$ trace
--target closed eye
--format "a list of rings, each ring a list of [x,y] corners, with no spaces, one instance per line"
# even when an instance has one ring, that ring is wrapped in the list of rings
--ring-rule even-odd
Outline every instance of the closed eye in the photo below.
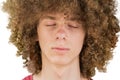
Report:
[[[49,27],[50,26],[56,26],[56,22],[52,21],[48,21],[44,24]]]
[[[70,25],[68,25],[68,27],[73,28],[78,28],[78,26]]]
[[[46,26],[49,26],[47,27],[52,26],[56,26],[56,24],[46,24]]]

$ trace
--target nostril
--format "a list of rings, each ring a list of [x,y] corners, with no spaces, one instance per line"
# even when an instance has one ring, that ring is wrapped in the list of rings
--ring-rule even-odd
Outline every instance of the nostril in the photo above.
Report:
[[[64,39],[65,41],[66,37],[66,31],[65,26],[60,26],[57,30],[56,35],[56,39]]]
[[[66,35],[64,34],[57,34],[56,40],[57,39],[61,39],[65,40],[66,39]]]

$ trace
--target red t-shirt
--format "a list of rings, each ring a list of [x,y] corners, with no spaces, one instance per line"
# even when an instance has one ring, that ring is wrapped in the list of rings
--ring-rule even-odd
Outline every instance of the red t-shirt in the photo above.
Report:
[[[32,75],[30,75],[26,77],[22,80],[33,80],[33,79]],[[90,79],[88,80],[92,80],[94,79]]]
[[[22,80],[33,80],[33,79],[32,75],[29,75],[27,76]]]

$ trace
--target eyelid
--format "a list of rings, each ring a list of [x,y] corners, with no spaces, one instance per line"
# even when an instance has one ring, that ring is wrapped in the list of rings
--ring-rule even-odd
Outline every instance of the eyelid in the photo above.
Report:
[[[45,26],[56,26],[56,24],[48,24]]]
[[[45,25],[51,25],[56,24],[54,20],[50,20],[48,19],[44,21]]]
[[[68,25],[69,27],[78,28],[79,24],[78,26],[78,23],[74,22],[70,22],[72,21],[68,22]]]
[[[54,24],[56,22],[48,21],[50,22],[46,22],[46,24]]]
[[[76,26],[68,24],[69,27],[74,28],[78,28],[78,26]]]

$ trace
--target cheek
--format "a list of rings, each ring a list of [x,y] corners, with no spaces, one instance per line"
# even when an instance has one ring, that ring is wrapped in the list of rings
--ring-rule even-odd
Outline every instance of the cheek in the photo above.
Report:
[[[83,34],[74,36],[72,40],[71,40],[73,48],[78,52],[79,51],[80,52],[83,46],[85,35],[84,34],[82,35]]]
[[[44,29],[43,25],[40,25],[37,31],[38,35],[38,38],[40,42],[43,42],[48,39],[46,38],[50,35],[48,35],[46,30]]]
[[[51,44],[50,41],[51,43],[51,38],[50,34],[47,33],[47,31],[42,30],[44,31],[41,30],[38,35],[39,43],[42,51],[49,48],[49,45]]]
[[[49,40],[47,36],[43,33],[39,33],[38,38],[39,36],[38,40],[39,39],[40,46],[44,46],[46,43],[47,45],[47,43]]]
[[[37,31],[38,35],[38,39],[41,49],[43,47],[46,39],[44,31],[40,28],[39,27]]]

